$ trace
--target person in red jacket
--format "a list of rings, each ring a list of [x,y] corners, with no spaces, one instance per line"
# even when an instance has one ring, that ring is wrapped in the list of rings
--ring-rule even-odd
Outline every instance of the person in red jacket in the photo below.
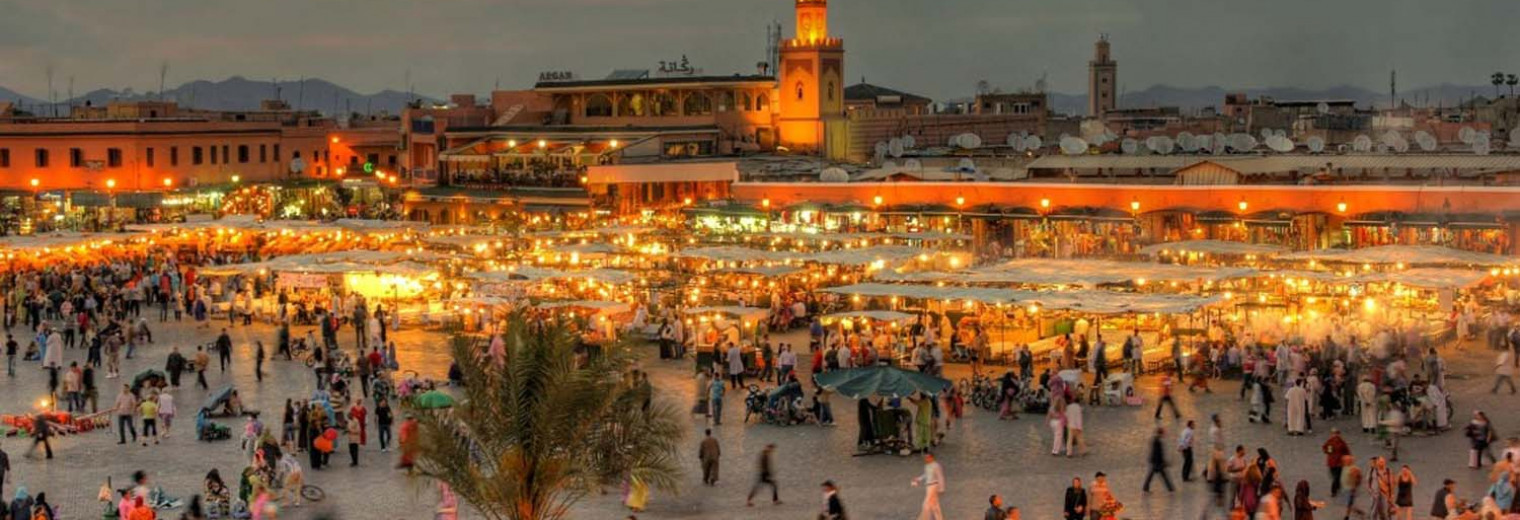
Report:
[[[1344,462],[1351,454],[1349,446],[1341,436],[1338,428],[1332,428],[1330,436],[1322,446],[1322,450],[1326,457],[1326,462],[1331,478],[1331,496],[1338,496],[1342,483],[1342,474],[1344,467]]]

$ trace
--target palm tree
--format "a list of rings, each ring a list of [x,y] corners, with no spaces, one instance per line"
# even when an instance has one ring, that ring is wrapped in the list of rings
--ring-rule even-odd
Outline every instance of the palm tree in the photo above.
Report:
[[[451,341],[452,351],[466,382],[454,407],[440,411],[414,411],[420,421],[415,471],[449,485],[457,495],[490,520],[556,520],[568,517],[570,507],[588,493],[632,479],[659,490],[676,491],[680,473],[676,449],[684,431],[673,408],[652,398],[649,387],[625,383],[622,375],[631,360],[625,349],[616,346],[597,356],[577,357],[575,332],[563,321],[535,322],[519,312],[508,318],[504,362],[492,361],[472,338],[457,335]]]
[[[1495,90],[1495,95],[1496,99],[1499,95],[1499,89],[1500,85],[1504,84],[1506,79],[1506,75],[1502,72],[1494,72],[1491,76],[1491,82],[1494,86]]]
[[[1509,93],[1510,97],[1514,97],[1514,87],[1518,84],[1520,84],[1520,77],[1515,74],[1508,74],[1506,77],[1505,83],[1509,88]]]

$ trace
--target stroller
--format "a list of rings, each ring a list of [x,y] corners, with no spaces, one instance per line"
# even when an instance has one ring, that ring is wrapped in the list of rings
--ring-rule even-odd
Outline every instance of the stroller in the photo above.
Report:
[[[230,439],[231,435],[230,427],[218,424],[210,420],[205,409],[197,413],[196,422],[196,435],[198,440],[210,442]]]

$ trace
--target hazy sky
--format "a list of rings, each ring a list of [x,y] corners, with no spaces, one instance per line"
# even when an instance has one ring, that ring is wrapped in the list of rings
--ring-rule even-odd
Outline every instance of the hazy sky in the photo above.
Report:
[[[60,98],[70,75],[78,93],[98,87],[156,89],[160,63],[170,62],[169,85],[193,79],[321,77],[366,93],[386,88],[403,89],[408,68],[417,91],[439,96],[452,92],[486,93],[499,78],[502,88],[527,88],[542,70],[572,70],[582,77],[599,78],[614,68],[654,68],[659,60],[686,56],[709,73],[751,72],[763,53],[765,24],[778,19],[791,34],[791,0],[0,0],[0,84],[38,98],[46,97],[45,69],[51,64]],[[1520,16],[1520,0],[831,0],[831,33],[846,39],[846,76],[942,99],[969,94],[979,78],[1008,89],[1030,86],[1044,73],[1054,92],[1085,93],[1086,63],[1098,32],[1111,34],[1122,87],[1137,90],[1153,84],[1238,87],[1355,85],[1386,90],[1389,69],[1398,68],[1402,88],[1442,83],[1484,84],[1493,70],[1520,72],[1520,38],[1510,27]]]

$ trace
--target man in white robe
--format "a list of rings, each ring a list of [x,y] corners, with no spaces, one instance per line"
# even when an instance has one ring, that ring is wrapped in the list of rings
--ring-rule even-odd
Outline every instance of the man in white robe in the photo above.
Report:
[[[1286,425],[1289,435],[1302,435],[1307,432],[1309,400],[1308,393],[1303,386],[1302,381],[1297,381],[1285,394]]]

